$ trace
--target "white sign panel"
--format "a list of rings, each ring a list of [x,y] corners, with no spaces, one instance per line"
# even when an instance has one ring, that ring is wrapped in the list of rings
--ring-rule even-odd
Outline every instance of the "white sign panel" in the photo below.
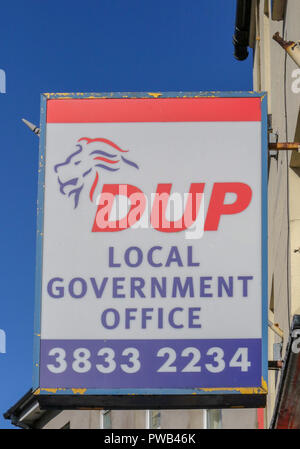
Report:
[[[41,390],[74,389],[113,394],[117,391],[148,392],[191,392],[196,389],[206,392],[252,389],[256,393],[261,387],[264,367],[263,340],[263,291],[265,283],[263,247],[264,218],[262,214],[265,164],[262,154],[262,102],[259,96],[236,97],[225,94],[219,97],[154,96],[99,98],[78,97],[58,98],[54,95],[47,99],[41,140],[42,182],[45,187],[42,199],[41,230],[39,251],[41,274],[38,278],[40,313],[40,349],[38,383]]]

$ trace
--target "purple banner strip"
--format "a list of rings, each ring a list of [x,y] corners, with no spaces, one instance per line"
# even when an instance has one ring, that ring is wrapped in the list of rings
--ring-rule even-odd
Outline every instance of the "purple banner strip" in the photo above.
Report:
[[[174,388],[222,388],[259,387],[261,383],[261,339],[234,339],[214,340],[41,340],[40,376],[40,388],[80,388],[107,389]]]

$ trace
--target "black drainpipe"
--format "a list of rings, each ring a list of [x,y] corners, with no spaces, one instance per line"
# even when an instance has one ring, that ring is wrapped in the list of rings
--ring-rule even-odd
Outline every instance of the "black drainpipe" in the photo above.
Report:
[[[249,38],[250,26],[251,8],[252,0],[237,0],[236,12],[235,31],[233,38],[234,50],[234,57],[238,60],[245,60],[248,56],[248,52]]]

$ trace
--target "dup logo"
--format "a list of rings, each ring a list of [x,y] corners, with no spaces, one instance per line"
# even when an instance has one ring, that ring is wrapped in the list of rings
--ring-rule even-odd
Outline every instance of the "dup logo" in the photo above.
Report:
[[[94,193],[100,190],[102,172],[109,172],[113,175],[127,165],[132,170],[131,179],[140,168],[138,164],[126,155],[129,151],[122,148],[114,142],[102,137],[97,138],[81,137],[76,144],[76,149],[63,160],[54,165],[53,169],[57,177],[59,193],[72,200],[74,209],[78,208],[82,198],[89,196],[89,200],[98,204],[91,232],[116,232],[131,228],[152,228],[160,232],[167,232],[172,233],[190,230],[186,234],[186,238],[190,239],[201,238],[204,231],[214,231],[218,230],[221,215],[232,215],[244,211],[250,204],[252,197],[252,190],[249,185],[241,182],[214,182],[205,220],[204,216],[204,198],[205,182],[191,182],[189,186],[189,192],[183,194],[172,192],[173,182],[157,183],[156,191],[150,194],[151,198],[137,186],[131,184],[103,183],[100,195]],[[227,194],[233,194],[237,197],[233,203],[226,203],[225,198]],[[126,200],[125,208],[120,202],[120,197]]]
[[[76,144],[76,150],[67,157],[65,161],[59,163],[54,166],[54,170],[57,175],[57,179],[59,184],[59,189],[61,194],[73,199],[74,204],[74,208],[77,208],[82,194],[84,194],[87,179],[93,177],[93,182],[89,192],[89,197],[92,202],[94,194],[99,182],[101,170],[108,171],[112,173],[119,171],[124,163],[136,169],[139,169],[138,165],[123,155],[129,151],[122,149],[112,141],[104,138],[97,138],[93,139],[85,137],[81,137]],[[106,150],[91,148],[93,143],[102,144]]]

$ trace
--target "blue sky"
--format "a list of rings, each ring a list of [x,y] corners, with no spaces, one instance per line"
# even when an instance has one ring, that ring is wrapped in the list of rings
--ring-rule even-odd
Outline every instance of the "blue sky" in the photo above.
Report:
[[[252,55],[244,62],[237,62],[233,56],[232,34],[234,30],[235,12],[235,0],[88,0],[84,2],[63,0],[11,0],[1,4],[0,27],[0,68],[6,72],[6,94],[0,93],[0,120],[1,166],[0,186],[1,206],[0,214],[1,230],[0,236],[1,264],[0,328],[7,333],[7,353],[0,355],[0,428],[10,428],[11,424],[3,419],[2,414],[31,388],[32,379],[36,212],[38,148],[38,138],[25,127],[21,121],[22,116],[38,125],[40,112],[40,92],[180,91],[252,90]]]

